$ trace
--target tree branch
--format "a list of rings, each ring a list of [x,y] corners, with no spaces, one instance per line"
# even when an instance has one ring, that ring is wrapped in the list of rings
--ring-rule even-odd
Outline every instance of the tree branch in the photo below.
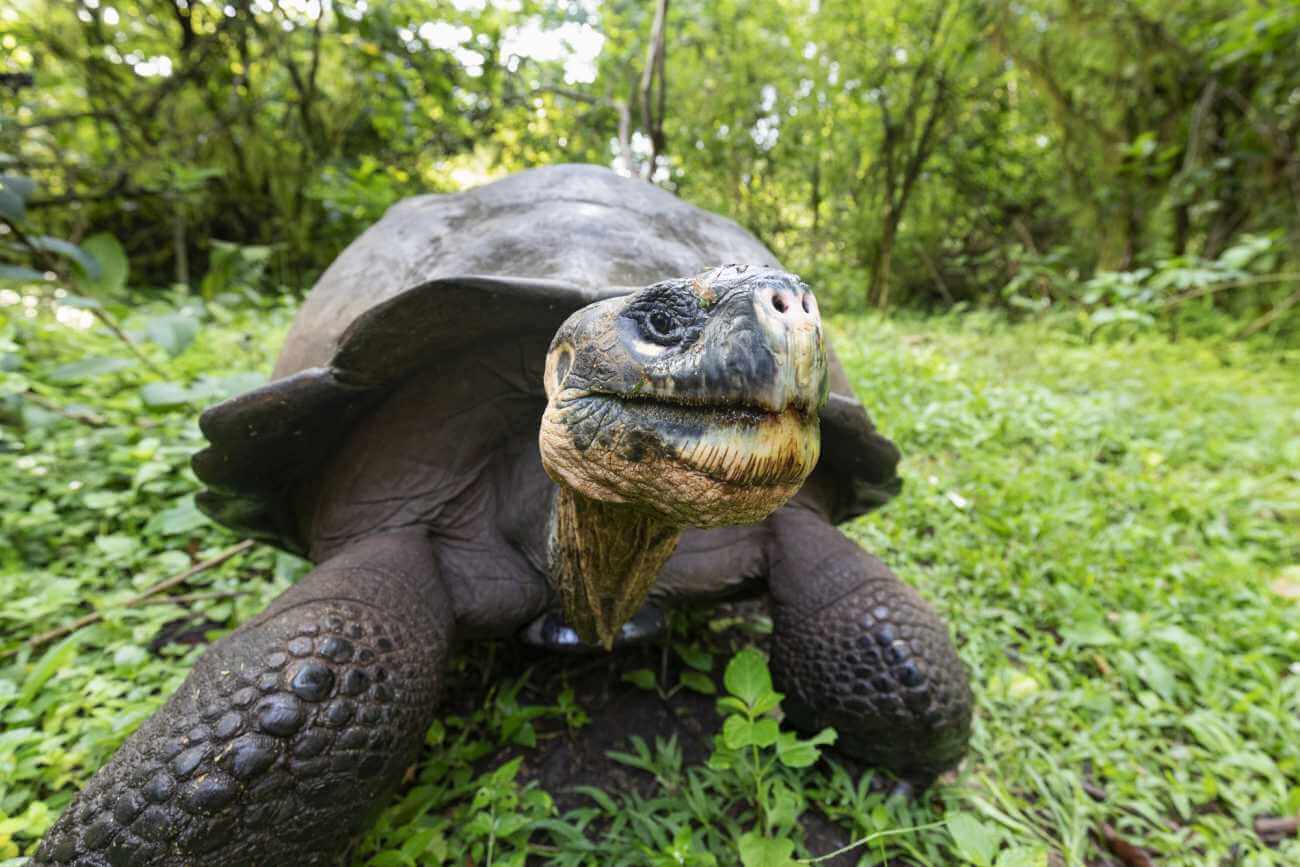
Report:
[[[668,0],[658,0],[640,83],[639,96],[643,126],[651,143],[650,155],[641,172],[643,179],[649,180],[653,176],[659,154],[667,148],[663,128],[665,80],[665,35]],[[657,112],[654,90],[657,81],[658,85]]]

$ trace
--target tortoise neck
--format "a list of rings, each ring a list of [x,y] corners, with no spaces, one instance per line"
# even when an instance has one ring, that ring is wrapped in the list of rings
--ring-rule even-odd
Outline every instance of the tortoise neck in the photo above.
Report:
[[[548,558],[550,579],[561,600],[566,620],[584,641],[611,648],[621,626],[639,610],[663,565],[673,552],[683,528],[626,504],[602,502],[584,496],[561,484],[552,504]]]

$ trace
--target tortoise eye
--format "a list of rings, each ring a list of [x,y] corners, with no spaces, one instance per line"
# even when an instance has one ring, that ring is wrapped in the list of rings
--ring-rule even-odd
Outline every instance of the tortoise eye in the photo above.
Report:
[[[677,337],[679,326],[675,318],[670,314],[662,310],[655,310],[648,316],[646,321],[650,332],[649,336],[660,342],[671,341]]]

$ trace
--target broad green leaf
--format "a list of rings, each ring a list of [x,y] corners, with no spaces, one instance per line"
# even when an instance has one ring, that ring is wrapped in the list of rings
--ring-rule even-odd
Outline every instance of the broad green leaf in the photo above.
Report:
[[[724,711],[731,714],[739,714],[746,717],[752,713],[748,704],[733,696],[724,696],[718,699],[717,704],[719,711]]]
[[[531,722],[524,722],[516,728],[510,736],[511,743],[530,748],[535,747],[537,743],[536,730]]]
[[[54,383],[77,383],[135,366],[135,362],[125,359],[97,356],[93,356],[59,366],[48,374],[47,379]]]
[[[766,660],[760,652],[752,648],[746,648],[739,653],[729,662],[724,675],[724,685],[729,692],[751,706],[772,690],[772,683]]]
[[[0,217],[15,223],[20,223],[26,218],[26,201],[35,189],[36,185],[31,179],[20,176],[5,174],[0,174]]]
[[[1018,846],[1004,850],[1000,853],[995,863],[995,867],[1049,867],[1048,852],[1040,847]]]
[[[1118,639],[1113,633],[1098,621],[1082,621],[1065,626],[1060,629],[1062,637],[1075,644],[1085,646],[1100,646],[1114,644]]]
[[[76,657],[79,644],[82,639],[82,632],[77,632],[70,635],[49,649],[25,679],[17,700],[19,706],[28,704],[36,694],[55,673],[70,666]]]
[[[992,867],[994,856],[1002,841],[1002,833],[996,826],[983,822],[970,813],[961,812],[949,817],[947,821],[948,828],[957,849],[968,862],[979,867]]]
[[[768,691],[759,695],[752,703],[750,710],[752,714],[757,715],[765,714],[778,706],[782,698],[782,695],[772,690]]]
[[[800,738],[795,733],[787,732],[780,733],[776,741],[777,752],[779,761],[787,767],[796,768],[808,767],[816,763],[820,756],[819,746],[833,744],[838,736],[834,729],[827,728],[807,740]]]
[[[675,650],[687,665],[699,671],[708,672],[712,671],[713,665],[713,656],[705,649],[696,645],[679,643],[674,645]]]
[[[705,674],[697,671],[684,671],[680,676],[679,681],[683,686],[696,692],[709,695],[715,694],[717,690],[713,680]]]
[[[28,177],[5,173],[0,175],[0,188],[6,189],[25,200],[31,197],[37,188],[36,182]]]
[[[1136,655],[1140,664],[1138,671],[1141,678],[1163,699],[1167,701],[1173,700],[1177,682],[1175,676],[1160,658],[1154,653],[1148,650],[1143,650]]]
[[[129,644],[118,648],[113,657],[114,668],[127,669],[135,668],[148,659],[148,653],[144,648],[137,645]]]
[[[192,398],[191,392],[183,386],[174,382],[149,382],[140,389],[140,397],[145,406],[150,408],[159,409],[183,405],[189,402]]]
[[[9,189],[0,186],[0,217],[15,224],[22,223],[26,216],[26,211],[24,199]]]
[[[79,246],[68,241],[50,236],[43,236],[30,237],[29,241],[36,249],[55,254],[69,260],[76,266],[79,277],[93,285],[101,276],[100,266],[97,260]]]
[[[492,772],[490,778],[493,783],[499,785],[511,783],[516,779],[523,761],[523,756],[518,756],[506,762]]]
[[[195,505],[192,497],[186,497],[174,506],[156,514],[149,522],[146,529],[163,536],[171,536],[187,534],[210,524],[207,518]]]
[[[94,284],[97,288],[109,291],[121,290],[126,284],[129,271],[128,260],[125,251],[117,238],[110,234],[100,233],[87,238],[81,245],[82,250],[94,258],[98,264],[100,273]]]
[[[163,348],[172,357],[177,356],[193,343],[199,331],[199,321],[191,315],[186,313],[172,313],[150,318],[145,324],[145,331],[149,339]]]
[[[781,829],[792,829],[800,814],[804,811],[806,804],[804,796],[798,791],[791,788],[779,780],[773,780],[767,796],[768,808],[767,817],[770,827]]]
[[[24,283],[45,282],[45,277],[43,272],[24,266],[5,264],[0,264],[0,281],[7,282]]]
[[[625,682],[631,683],[640,688],[646,690],[654,690],[656,687],[656,677],[654,672],[649,669],[644,668],[626,672],[622,675],[621,680]]]
[[[792,858],[794,847],[793,840],[768,838],[752,831],[742,835],[738,842],[738,851],[743,867],[787,867],[796,863]]]
[[[131,536],[123,534],[111,534],[96,537],[95,542],[96,547],[111,561],[118,561],[127,559],[139,549],[139,542]]]
[[[66,306],[83,309],[98,309],[104,306],[96,299],[87,296],[75,295],[67,295],[60,299],[59,303]]]
[[[730,749],[736,750],[748,747],[753,744],[753,722],[741,716],[730,716],[724,722],[722,734],[725,745]]]
[[[768,716],[754,721],[752,734],[753,742],[756,746],[763,748],[771,746],[776,743],[780,732],[778,722]]]

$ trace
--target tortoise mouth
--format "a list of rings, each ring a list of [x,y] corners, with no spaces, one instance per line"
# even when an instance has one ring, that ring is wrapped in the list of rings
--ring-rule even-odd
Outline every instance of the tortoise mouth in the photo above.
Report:
[[[617,401],[630,411],[647,414],[659,414],[681,420],[694,419],[726,425],[744,424],[759,425],[777,420],[787,413],[805,418],[810,414],[805,407],[792,405],[780,411],[754,404],[738,402],[696,401],[675,396],[665,397],[654,395],[622,395],[604,392],[591,392],[585,398]]]
[[[780,411],[738,402],[695,401],[685,396],[620,395],[606,392],[587,392],[559,398],[555,405],[575,434],[575,445],[595,459],[603,452],[627,463],[658,465],[667,473],[672,467],[702,475],[724,486],[779,487],[801,484],[816,462],[819,451],[819,426],[817,414],[794,404]]]
[[[675,394],[667,395],[651,393],[620,394],[613,392],[594,390],[583,393],[583,397],[617,400],[628,406],[643,405],[648,408],[664,408],[666,412],[680,411],[684,414],[696,413],[702,416],[710,416],[723,422],[732,421],[743,421],[759,424],[776,419],[787,414],[805,418],[816,415],[817,407],[808,401],[793,401],[783,407],[778,408],[758,402],[741,399],[720,399],[715,396],[695,398],[688,394]]]

